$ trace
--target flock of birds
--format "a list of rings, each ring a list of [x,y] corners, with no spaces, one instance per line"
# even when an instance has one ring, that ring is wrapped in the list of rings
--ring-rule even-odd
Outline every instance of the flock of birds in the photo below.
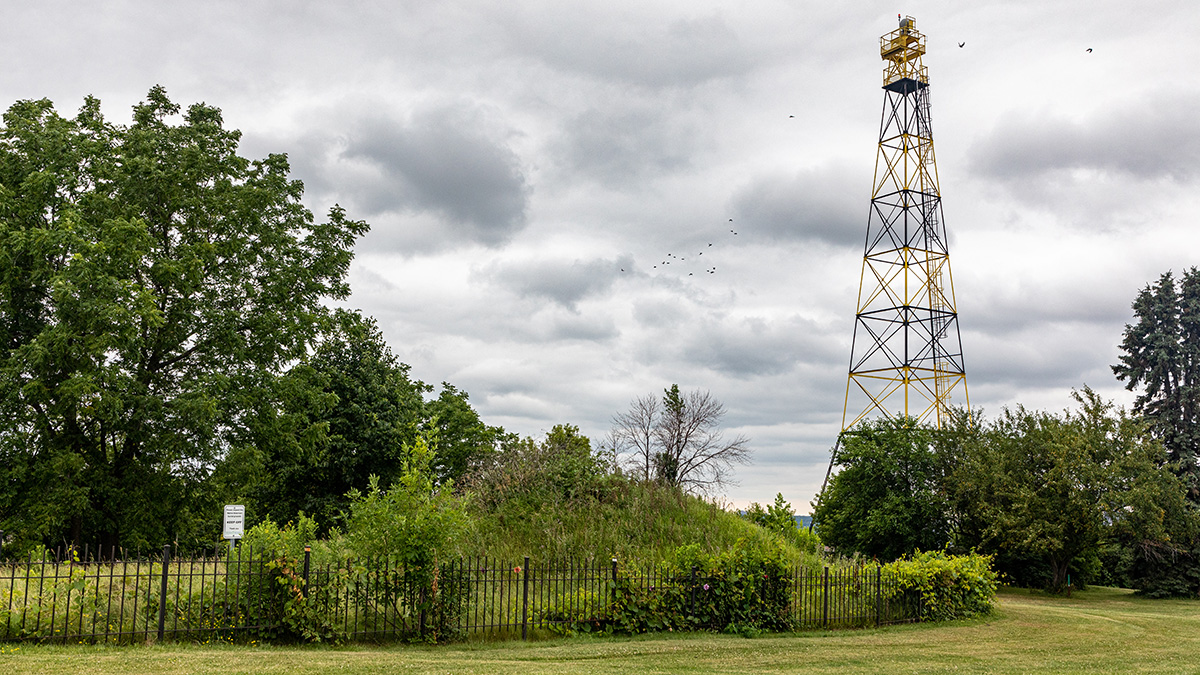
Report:
[[[666,271],[666,267],[673,263],[680,265],[688,261],[688,257],[678,256],[668,251],[665,256],[659,263],[652,265],[652,270],[660,270],[660,275]],[[705,248],[694,254],[693,260],[696,262],[704,255],[705,251],[714,246],[713,242],[709,242]],[[716,274],[717,268],[713,265],[701,271],[701,274]],[[732,228],[728,231],[732,236],[737,236],[738,232]],[[958,48],[965,48],[965,41],[958,42]],[[686,276],[691,277],[695,275],[695,271],[689,271]],[[1085,51],[1090,54],[1093,53],[1093,48],[1088,47]],[[788,115],[789,119],[794,119],[796,115]],[[622,273],[626,272],[626,268],[619,268]],[[733,219],[729,218],[729,223],[734,223]],[[712,257],[710,254],[710,262]]]
[[[686,270],[686,277],[695,277],[697,273],[713,275],[717,274],[717,266],[711,263],[714,250],[719,250],[720,246],[714,247],[714,243],[710,241],[697,252],[680,255],[669,252],[665,253],[660,262],[651,266],[651,272],[656,271],[657,276],[671,273],[675,271],[666,269],[674,263],[678,271],[677,276],[683,277]],[[729,230],[729,236],[738,236],[737,230],[731,226]],[[702,261],[707,263],[703,270],[696,270],[696,266]],[[706,252],[710,254],[707,260],[702,259]],[[734,222],[731,217],[728,222],[732,224]],[[624,273],[626,269],[622,267],[620,271]]]

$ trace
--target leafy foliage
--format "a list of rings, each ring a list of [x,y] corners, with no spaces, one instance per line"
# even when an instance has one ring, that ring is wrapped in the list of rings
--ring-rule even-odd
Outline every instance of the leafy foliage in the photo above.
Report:
[[[310,513],[325,527],[342,525],[342,516],[349,506],[347,495],[352,489],[366,489],[369,475],[375,475],[384,490],[398,480],[406,464],[405,448],[415,442],[419,426],[425,423],[426,409],[423,395],[430,387],[408,377],[409,367],[395,359],[374,320],[346,310],[336,310],[328,327],[320,336],[313,355],[292,367],[280,380],[286,391],[281,408],[269,408],[253,420],[254,444],[234,454],[223,469],[230,483],[244,487],[240,490],[261,514],[284,520],[298,513]],[[243,464],[258,468],[250,475],[234,477]]]
[[[376,476],[370,477],[367,493],[350,492],[351,505],[346,535],[354,551],[365,557],[388,557],[397,561],[409,571],[433,575],[439,560],[453,556],[457,552],[455,547],[468,525],[468,518],[459,501],[454,498],[448,486],[435,488],[432,472],[433,448],[425,437],[419,436],[413,446],[406,448],[406,466],[404,472],[389,490],[381,490]]]
[[[646,482],[621,473],[609,448],[593,449],[589,440],[572,425],[556,425],[542,440],[507,436],[496,454],[470,474],[462,484],[474,523],[465,546],[474,553],[516,560],[527,554],[540,559],[574,556],[607,559],[615,555],[624,560],[661,560],[682,544],[697,543],[710,553],[732,546],[739,540],[777,540],[777,536],[710,502],[655,481]],[[785,546],[794,561],[803,555],[789,539]]]
[[[1172,494],[1179,495],[1178,484],[1169,473],[1157,470],[1162,447],[1146,437],[1138,421],[1108,404],[1088,388],[1075,394],[1080,409],[1057,416],[1018,408],[1010,410],[962,447],[966,452],[949,485],[966,524],[964,531],[973,534],[972,544],[997,555],[997,564],[1017,580],[1057,590],[1065,588],[1069,572],[1087,573],[1105,540],[1116,535],[1162,541],[1168,536],[1161,518]],[[1045,563],[1046,576],[1039,579],[1029,574],[1031,560]]]
[[[1141,388],[1133,409],[1145,416],[1154,435],[1162,441],[1168,452],[1168,461],[1185,477],[1192,502],[1200,502],[1200,270],[1194,267],[1184,272],[1178,283],[1171,272],[1164,273],[1155,285],[1146,285],[1132,304],[1136,323],[1126,325],[1118,365],[1111,366],[1114,373],[1131,390]]]
[[[89,97],[75,119],[60,118],[49,101],[20,101],[7,110],[0,136],[0,423],[2,527],[23,542],[68,539],[135,546],[200,536],[195,527],[214,506],[204,487],[209,471],[226,449],[243,444],[247,419],[261,402],[276,400],[275,376],[284,365],[304,356],[327,311],[323,302],[348,295],[345,279],[355,239],[368,229],[335,207],[321,223],[301,204],[302,184],[288,178],[288,162],[283,154],[252,161],[237,155],[239,132],[223,128],[220,110],[200,103],[183,111],[157,86],[135,107],[132,126],[113,125],[102,117],[98,100]]]
[[[782,493],[778,493],[773,504],[764,507],[756,502],[751,503],[742,517],[771,532],[775,532],[801,550],[814,554],[818,553],[822,547],[822,542],[817,534],[799,526],[791,506],[784,498]]]
[[[660,588],[644,587],[619,578],[615,585],[609,629],[616,632],[637,633],[670,630],[727,630],[734,632],[765,630],[786,630],[791,627],[790,604],[791,567],[779,542],[757,542],[739,541],[735,546],[716,554],[705,553],[697,544],[680,547],[669,560],[660,565],[658,578],[663,579]]]
[[[885,571],[896,575],[898,583],[893,590],[899,594],[911,589],[920,592],[922,619],[937,621],[970,618],[990,614],[993,610],[999,582],[997,573],[991,567],[991,557],[974,553],[966,555],[950,555],[943,551],[918,552],[884,566]]]
[[[830,480],[824,492],[818,496],[813,515],[823,541],[844,554],[859,553],[888,561],[919,549],[938,550],[948,543],[951,535],[949,506],[943,490],[945,466],[935,447],[933,432],[910,418],[869,420],[844,436],[836,458],[840,470]]]
[[[989,555],[1009,583],[1062,590],[1070,583],[1078,588],[1091,581],[1130,583],[1149,592],[1174,593],[1194,586],[1198,576],[1190,565],[1197,530],[1196,515],[1185,503],[1183,481],[1163,466],[1163,447],[1146,433],[1139,419],[1118,410],[1087,388],[1074,394],[1079,408],[1057,415],[1016,407],[990,422],[977,415],[957,415],[939,432],[904,422],[876,421],[848,436],[838,460],[844,469],[833,477],[814,512],[823,540],[839,550],[889,558],[924,550],[980,551]]]

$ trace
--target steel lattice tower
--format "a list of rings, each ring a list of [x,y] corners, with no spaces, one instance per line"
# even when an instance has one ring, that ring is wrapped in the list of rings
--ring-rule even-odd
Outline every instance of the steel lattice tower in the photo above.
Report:
[[[914,18],[905,16],[897,29],[881,37],[881,56],[884,62],[884,103],[843,416],[843,432],[875,413],[891,418],[902,415],[941,427],[946,421],[952,395],[961,394],[963,403],[969,405],[945,225],[943,221],[931,126],[928,74],[921,61],[926,49],[925,36],[916,30]]]

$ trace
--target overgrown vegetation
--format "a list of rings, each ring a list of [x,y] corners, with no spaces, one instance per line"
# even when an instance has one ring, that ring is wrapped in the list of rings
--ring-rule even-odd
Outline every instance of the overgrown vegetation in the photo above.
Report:
[[[884,568],[900,577],[900,590],[916,589],[921,595],[922,618],[936,621],[971,618],[990,614],[993,610],[999,583],[998,575],[992,568],[991,557],[973,553],[965,555],[949,555],[942,551],[918,552],[889,564]]]
[[[1170,568],[1170,557],[1187,555],[1197,532],[1196,514],[1187,506],[1182,479],[1164,467],[1163,447],[1146,432],[1140,421],[1085,390],[1074,395],[1079,408],[1056,415],[1017,407],[992,421],[964,414],[940,432],[918,426],[913,419],[870,422],[848,435],[839,463],[844,467],[821,496],[815,514],[823,539],[843,552],[888,556],[918,550],[980,551],[994,556],[996,567],[1012,583],[1056,590],[1115,580],[1152,593],[1172,592],[1197,593]]]
[[[664,483],[637,479],[617,470],[614,456],[606,450],[592,450],[589,439],[579,435],[576,426],[558,425],[542,440],[525,439],[509,442],[464,480],[463,491],[475,521],[464,546],[467,551],[515,560],[526,554],[537,557],[616,557],[623,561],[657,561],[665,559],[679,546],[695,543],[711,554],[731,547],[741,540],[764,542],[785,536],[756,526],[719,506]],[[792,560],[801,554],[795,539],[785,539]]]

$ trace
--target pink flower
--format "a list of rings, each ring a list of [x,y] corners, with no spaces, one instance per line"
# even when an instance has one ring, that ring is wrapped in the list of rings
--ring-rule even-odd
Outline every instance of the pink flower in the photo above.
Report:
[[[704,584],[703,586],[703,590],[708,591],[710,588],[709,584]]]

